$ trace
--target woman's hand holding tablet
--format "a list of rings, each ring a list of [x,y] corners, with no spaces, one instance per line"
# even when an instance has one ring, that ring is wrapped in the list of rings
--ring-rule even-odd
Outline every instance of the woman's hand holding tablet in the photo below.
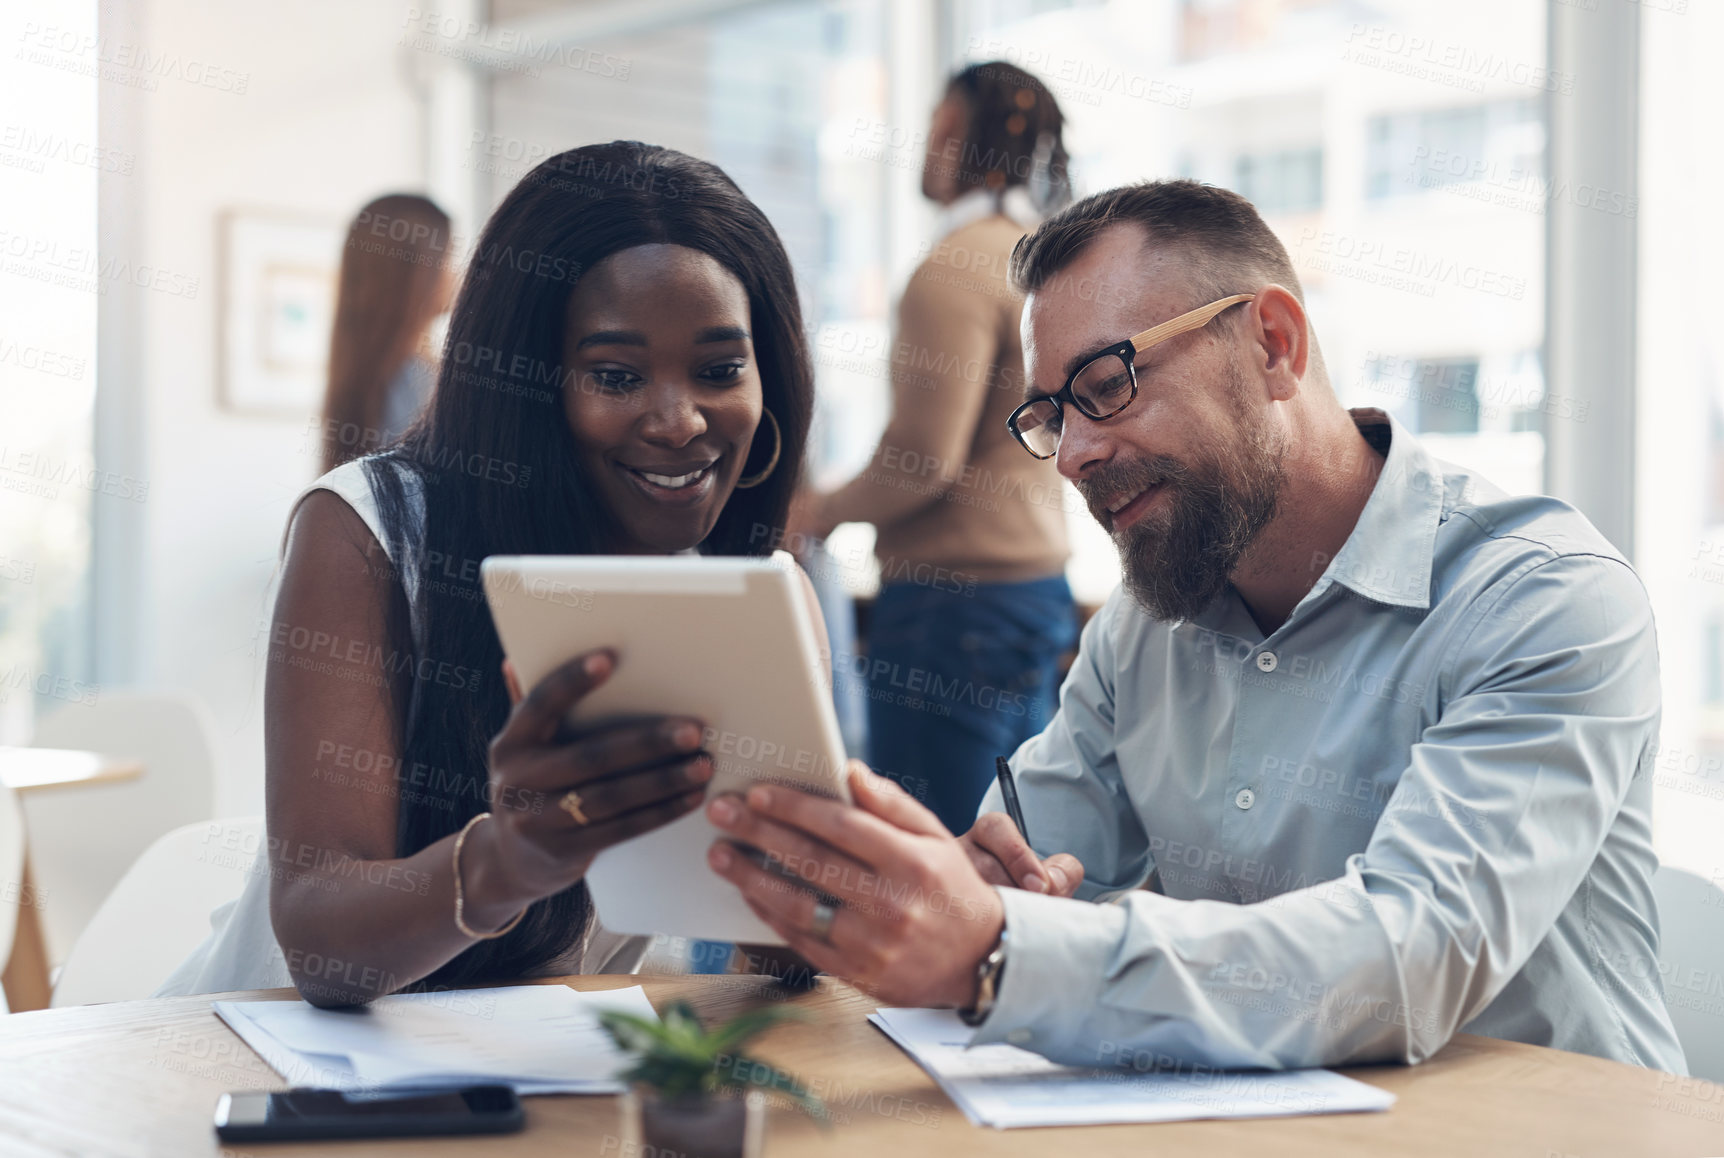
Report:
[[[571,885],[584,876],[594,857],[603,849],[659,827],[698,808],[714,771],[712,758],[701,751],[704,722],[685,716],[639,717],[570,734],[565,719],[578,702],[607,680],[617,664],[613,653],[601,649],[580,655],[551,671],[524,696],[506,662],[505,674],[515,706],[489,748],[492,825],[478,825],[462,855],[470,925],[483,930],[500,926],[530,902]]]

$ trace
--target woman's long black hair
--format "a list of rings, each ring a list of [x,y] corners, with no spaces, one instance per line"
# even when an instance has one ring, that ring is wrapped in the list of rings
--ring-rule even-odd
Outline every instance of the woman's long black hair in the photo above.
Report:
[[[563,405],[563,389],[579,388],[563,365],[568,298],[582,273],[617,252],[645,244],[671,243],[707,253],[737,277],[749,297],[751,331],[766,408],[775,416],[783,441],[778,463],[761,486],[734,491],[700,550],[711,555],[769,554],[800,475],[813,402],[812,370],[790,261],[770,222],[719,167],[673,150],[629,140],[576,148],[544,161],[520,181],[491,217],[477,244],[455,304],[434,397],[425,416],[394,449],[364,460],[398,569],[418,570],[414,631],[401,597],[393,615],[395,655],[412,654],[410,708],[403,706],[397,853],[405,857],[460,829],[472,816],[489,808],[487,747],[510,711],[500,672],[502,650],[478,583],[478,561],[495,554],[584,554],[604,551],[615,525],[580,466]],[[472,945],[420,984],[449,984],[521,976],[563,955],[581,938],[591,910],[582,884],[534,904],[512,933]],[[744,469],[750,475],[764,467],[773,450],[769,423],[763,420]],[[414,525],[406,486],[423,491],[426,514],[422,535]]]

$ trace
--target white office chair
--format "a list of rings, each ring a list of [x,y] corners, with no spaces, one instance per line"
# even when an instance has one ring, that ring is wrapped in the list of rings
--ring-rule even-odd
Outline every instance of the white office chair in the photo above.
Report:
[[[205,821],[180,827],[155,841],[126,873],[85,928],[60,973],[51,997],[52,1008],[149,997],[209,934],[211,910],[239,896],[263,836],[262,816]]]
[[[10,961],[15,939],[18,915],[25,904],[34,904],[36,898],[23,893],[23,871],[26,851],[24,819],[16,797],[9,787],[0,783],[0,968]],[[8,1010],[4,993],[0,990],[0,1013]]]
[[[35,880],[44,897],[43,928],[50,966],[62,963],[90,919],[130,867],[157,838],[177,827],[214,817],[214,765],[211,716],[201,700],[185,692],[103,691],[93,704],[67,704],[39,720],[32,742],[35,746],[91,750],[117,757],[135,757],[144,764],[144,774],[134,782],[33,793],[24,801]]]
[[[1696,1003],[1686,1003],[1684,987],[1668,979],[1677,976],[1688,976],[1698,969],[1703,977],[1716,978],[1724,971],[1724,890],[1692,873],[1662,866],[1653,881],[1661,925],[1661,972],[1665,974],[1669,1011],[1692,1075],[1724,1083],[1724,1016],[1709,986]]]

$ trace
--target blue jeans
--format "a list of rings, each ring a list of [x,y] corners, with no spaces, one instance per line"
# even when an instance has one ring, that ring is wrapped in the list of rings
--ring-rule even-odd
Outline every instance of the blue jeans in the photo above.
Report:
[[[962,592],[911,584],[883,585],[874,605],[867,660],[839,673],[841,678],[867,678],[870,765],[895,781],[933,810],[950,830],[960,834],[970,829],[982,798],[995,777],[995,757],[1012,753],[1022,742],[1046,728],[1057,703],[1059,658],[1076,640],[1075,605],[1064,576],[1026,582],[978,585]]]

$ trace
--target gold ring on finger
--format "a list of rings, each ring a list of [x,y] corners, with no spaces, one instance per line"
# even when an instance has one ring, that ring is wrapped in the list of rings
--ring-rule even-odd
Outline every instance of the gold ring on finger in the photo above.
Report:
[[[577,824],[582,825],[589,823],[589,817],[583,812],[581,796],[574,790],[568,790],[558,799],[558,806],[572,817]]]

